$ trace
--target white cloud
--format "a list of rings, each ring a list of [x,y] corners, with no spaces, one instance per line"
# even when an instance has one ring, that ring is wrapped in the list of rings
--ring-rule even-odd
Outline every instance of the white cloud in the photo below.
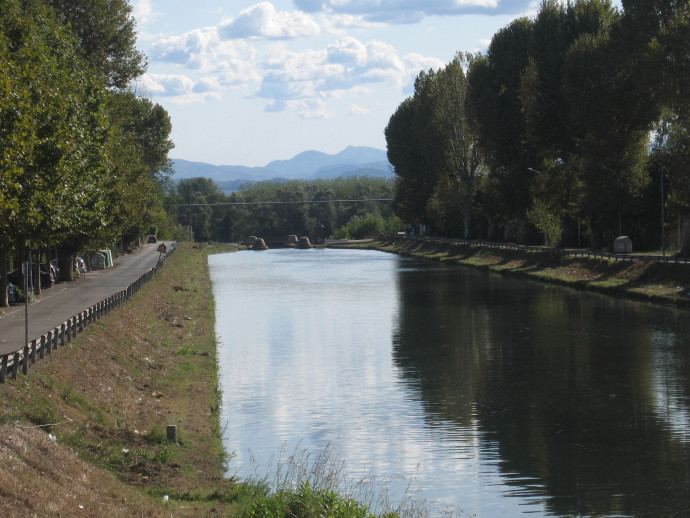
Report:
[[[133,6],[132,13],[139,26],[147,25],[161,15],[162,13],[154,11],[151,4],[151,0],[140,0]]]
[[[320,35],[321,30],[317,22],[310,16],[300,11],[286,12],[278,12],[270,2],[261,2],[241,12],[238,17],[222,23],[219,29],[223,37],[228,39],[247,38],[290,39]]]
[[[290,39],[321,33],[313,17],[297,12],[279,12],[268,2],[261,2],[243,11],[234,19],[222,21],[219,25],[197,28],[182,34],[160,39],[152,45],[150,56],[153,64],[175,67],[186,70],[184,74],[147,74],[141,84],[155,94],[162,95],[177,103],[201,102],[220,97],[223,91],[232,88],[246,91],[248,97],[265,101],[265,111],[296,110],[302,118],[326,118],[334,116],[334,109],[324,103],[330,100],[359,96],[365,90],[364,85],[378,84],[402,89],[408,86],[421,69],[439,68],[445,65],[438,60],[415,54],[401,56],[393,45],[378,40],[362,41],[352,36],[343,36],[323,47],[293,49]],[[341,23],[364,23],[363,18],[353,15],[337,15]],[[318,18],[323,22],[328,16]]]
[[[323,50],[290,51],[286,46],[276,46],[272,47],[266,60],[258,65],[265,73],[255,96],[268,101],[267,110],[276,111],[296,106],[295,102],[314,102],[343,97],[348,93],[355,95],[365,91],[362,85],[369,83],[381,83],[401,87],[417,75],[422,68],[444,66],[440,61],[414,54],[401,58],[392,46],[378,41],[362,42],[352,37],[343,37]],[[330,112],[320,107],[310,106],[302,111],[324,115]]]
[[[360,15],[356,15],[344,14],[340,15],[334,14],[335,15],[321,16],[320,21],[325,31],[337,34],[342,34],[351,29],[370,29],[383,28],[387,24],[369,21]]]
[[[368,115],[371,113],[370,110],[365,107],[359,105],[353,104],[348,108],[348,111],[349,115],[355,116],[364,115]]]
[[[292,103],[290,107],[294,108],[302,119],[308,120],[325,119],[329,119],[336,116],[335,110],[329,108],[324,100],[320,99],[311,99],[307,100],[302,100]]]
[[[219,95],[215,90],[214,79],[205,79],[196,83],[190,78],[184,75],[176,74],[146,74],[137,80],[138,87],[145,91],[149,92],[154,96],[158,96],[170,98],[170,101],[177,104],[185,104],[197,102],[204,102],[210,99],[220,99]]]
[[[294,0],[295,6],[307,13],[323,12],[331,14],[359,16],[370,22],[382,22],[399,24],[404,23],[415,23],[428,16],[441,16],[471,14],[500,15],[522,13],[532,0]]]
[[[232,83],[256,81],[257,77],[252,64],[256,57],[256,50],[250,43],[240,40],[226,41],[220,40],[217,27],[205,27],[199,29],[195,29],[184,34],[163,39],[153,44],[150,56],[152,60],[175,64],[198,70],[203,73],[209,73],[222,70],[227,78],[233,75]]]

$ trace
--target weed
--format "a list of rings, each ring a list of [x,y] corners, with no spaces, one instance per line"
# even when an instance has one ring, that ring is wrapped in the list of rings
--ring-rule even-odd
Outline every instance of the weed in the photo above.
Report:
[[[275,518],[302,517],[307,518],[324,516],[346,518],[398,518],[402,516],[409,518],[420,518],[430,516],[433,512],[424,501],[415,500],[409,483],[401,502],[396,505],[390,504],[388,485],[370,475],[356,479],[345,471],[345,462],[336,456],[334,447],[329,445],[324,451],[315,456],[298,446],[291,455],[287,455],[284,446],[276,460],[272,459],[266,469],[267,475],[251,477],[245,483],[247,490],[242,499],[238,502],[240,510],[238,516],[246,518],[271,517]],[[443,513],[449,516],[455,516],[453,510]]]
[[[27,405],[24,410],[25,417],[36,426],[44,427],[47,432],[52,432],[55,424],[59,418],[55,407],[52,401],[37,392],[27,398]]]
[[[190,347],[188,346],[182,346],[177,350],[176,354],[180,356],[189,356],[193,355],[193,353]]]
[[[149,444],[167,444],[167,433],[157,428],[152,428],[144,437]]]

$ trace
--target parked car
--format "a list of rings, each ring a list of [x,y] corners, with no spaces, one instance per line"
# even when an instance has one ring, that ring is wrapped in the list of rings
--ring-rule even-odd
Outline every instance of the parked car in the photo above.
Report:
[[[10,282],[9,281],[7,286],[8,298],[8,303],[12,304],[13,303],[17,302],[17,293],[15,285]]]
[[[55,282],[55,278],[49,268],[44,264],[46,263],[41,263],[40,268],[40,276],[41,288],[48,288],[52,286]],[[8,281],[15,285],[20,287],[24,286],[24,282],[22,274],[19,270],[16,270],[8,273]]]
[[[52,286],[55,282],[57,278],[54,274],[54,270],[50,264],[46,265],[45,263],[41,263],[40,266],[41,288],[47,288]]]
[[[78,256],[77,256],[75,260],[75,270],[80,274],[85,274],[87,271],[86,263],[84,259]]]
[[[52,272],[54,277],[55,282],[59,282],[60,278],[60,273],[59,262],[57,258],[55,258],[50,261],[51,269]]]

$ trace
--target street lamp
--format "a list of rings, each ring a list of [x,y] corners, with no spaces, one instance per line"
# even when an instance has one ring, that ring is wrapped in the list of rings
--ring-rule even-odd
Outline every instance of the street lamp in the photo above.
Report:
[[[665,250],[665,241],[664,237],[665,223],[664,196],[664,181],[663,166],[665,150],[665,147],[654,146],[652,149],[654,151],[661,151],[662,156],[660,164],[660,182],[661,204],[661,243],[662,255],[664,259],[666,255]]]
[[[660,182],[661,204],[661,239],[662,255],[665,260],[666,255],[666,251],[664,235],[665,227],[665,218],[664,195],[664,157],[667,145],[674,144],[689,140],[690,136],[685,136],[674,140],[670,143],[667,143],[663,146],[656,146],[652,147],[652,151],[661,151],[662,157],[660,165]]]

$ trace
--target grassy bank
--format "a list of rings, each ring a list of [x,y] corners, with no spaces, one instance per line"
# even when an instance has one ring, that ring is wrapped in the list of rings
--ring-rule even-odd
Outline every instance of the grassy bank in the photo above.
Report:
[[[224,512],[234,499],[235,485],[223,477],[224,454],[219,438],[218,421],[219,396],[217,389],[212,299],[205,255],[197,248],[183,246],[169,258],[160,274],[124,306],[89,327],[74,341],[33,366],[29,377],[20,376],[17,380],[0,386],[0,500],[4,516],[171,516],[198,516]],[[167,441],[166,425],[178,425],[178,444]]]
[[[690,307],[690,265],[615,261],[606,259],[563,256],[540,252],[529,252],[485,247],[403,239],[391,239],[363,244],[359,246],[449,263],[476,267],[504,274],[518,275],[544,282],[556,283],[572,287],[670,305]]]
[[[120,517],[142,516],[157,517],[239,516],[244,517],[330,516],[344,518],[369,516],[365,507],[340,491],[337,484],[331,483],[338,470],[319,470],[305,464],[289,467],[297,477],[285,477],[286,484],[271,493],[265,480],[239,481],[224,478],[227,460],[220,438],[218,389],[213,301],[206,254],[228,248],[204,249],[183,242],[156,277],[123,306],[85,329],[76,340],[33,365],[28,377],[22,375],[0,386],[0,507],[3,517],[97,516]],[[173,424],[178,426],[177,443],[167,440],[166,427]]]

